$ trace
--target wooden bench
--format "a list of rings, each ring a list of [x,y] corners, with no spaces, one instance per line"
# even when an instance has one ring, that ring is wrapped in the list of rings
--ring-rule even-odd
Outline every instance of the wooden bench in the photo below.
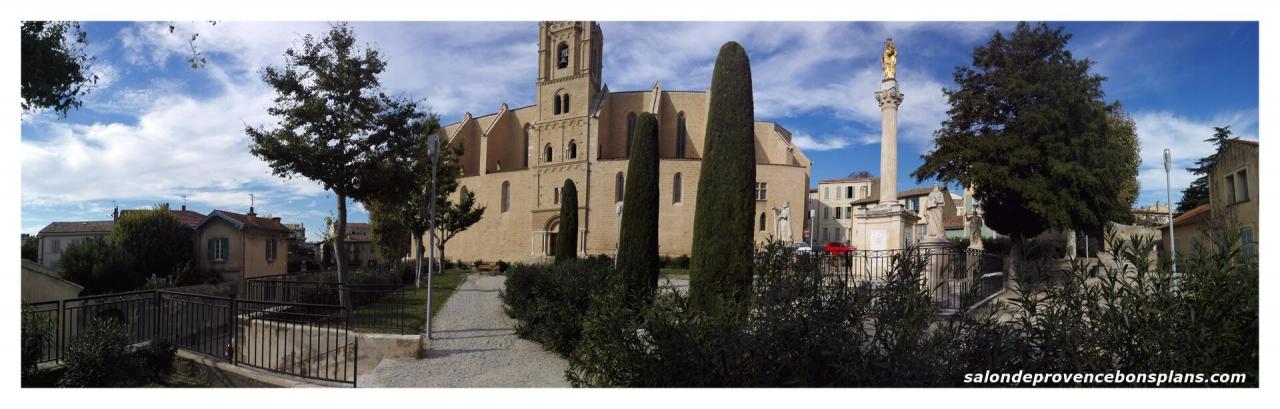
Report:
[[[482,263],[476,266],[477,272],[488,272],[492,273],[498,271],[498,267],[496,263]]]

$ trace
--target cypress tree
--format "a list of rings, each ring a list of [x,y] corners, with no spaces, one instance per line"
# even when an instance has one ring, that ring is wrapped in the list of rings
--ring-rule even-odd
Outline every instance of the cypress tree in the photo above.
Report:
[[[555,262],[577,258],[577,250],[578,210],[576,184],[570,179],[566,179],[561,192],[560,225],[556,243]]]
[[[652,113],[643,113],[637,119],[631,144],[625,188],[617,266],[623,277],[628,306],[643,306],[653,301],[658,282],[658,222],[659,218],[658,197],[659,160],[657,151],[658,121]]]
[[[743,47],[735,42],[728,42],[720,49],[713,72],[702,163],[697,192],[690,269],[690,300],[694,306],[705,311],[727,302],[739,305],[749,296],[752,281],[754,240],[753,233],[754,194],[756,181],[755,167],[753,98],[749,60]]]

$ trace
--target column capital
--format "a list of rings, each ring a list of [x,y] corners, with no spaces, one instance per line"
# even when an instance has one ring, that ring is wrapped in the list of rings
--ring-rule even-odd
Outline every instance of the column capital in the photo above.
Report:
[[[885,108],[886,104],[892,105],[895,109],[904,99],[904,94],[899,91],[895,85],[894,87],[875,92],[875,97],[881,108]]]

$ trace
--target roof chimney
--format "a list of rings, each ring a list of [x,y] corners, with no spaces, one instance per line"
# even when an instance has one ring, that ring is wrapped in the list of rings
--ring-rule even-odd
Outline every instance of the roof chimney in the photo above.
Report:
[[[186,205],[184,202],[181,207],[181,211],[186,211],[187,209],[186,210]]]
[[[276,222],[278,223],[281,222],[281,217],[272,217],[271,219]]]
[[[247,212],[247,216],[254,217],[256,217],[256,214],[253,206],[251,206],[248,213]]]
[[[113,220],[118,220],[119,214],[119,210],[118,206],[115,206],[115,207],[112,214]]]

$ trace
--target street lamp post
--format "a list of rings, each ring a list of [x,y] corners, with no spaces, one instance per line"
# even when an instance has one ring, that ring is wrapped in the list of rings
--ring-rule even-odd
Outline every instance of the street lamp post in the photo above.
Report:
[[[816,209],[809,209],[809,244],[811,251],[815,247],[816,241],[815,239],[816,237],[815,221],[816,217]]]
[[[1177,273],[1176,266],[1176,251],[1174,229],[1171,195],[1171,185],[1170,181],[1171,163],[1171,159],[1170,150],[1166,148],[1163,152],[1164,164],[1164,168],[1166,172],[1166,181],[1167,205],[1169,217],[1169,227],[1170,241],[1169,245],[1170,255],[1170,259],[1172,263],[1172,271],[1175,277]]]
[[[433,286],[433,276],[435,264],[435,246],[434,248],[435,236],[436,175],[439,156],[439,135],[434,133],[428,136],[428,153],[432,167],[431,193],[429,207],[429,229],[428,234],[429,240],[428,249],[430,256],[428,260],[427,294],[426,309],[426,334],[428,339],[432,339],[432,324],[431,303]]]

